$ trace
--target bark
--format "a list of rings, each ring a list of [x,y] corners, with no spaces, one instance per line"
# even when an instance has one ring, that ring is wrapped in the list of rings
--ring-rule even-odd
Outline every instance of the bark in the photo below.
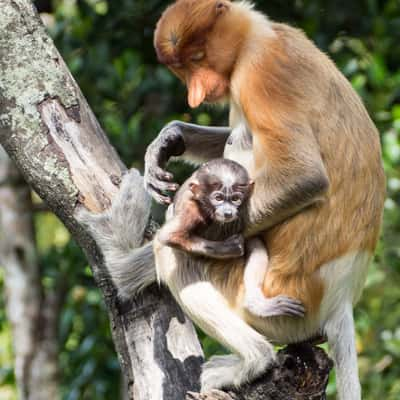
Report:
[[[205,394],[192,393],[188,394],[186,400],[301,400],[322,400],[327,398],[325,392],[328,381],[330,371],[333,365],[332,361],[328,358],[323,350],[310,344],[304,343],[305,344],[291,345],[278,352],[278,358],[277,365],[272,369],[255,381],[242,387],[238,390],[225,392],[215,391]]]
[[[46,203],[62,220],[85,253],[91,265],[96,282],[102,292],[108,308],[113,336],[123,372],[127,376],[129,398],[137,400],[183,400],[187,390],[197,390],[202,354],[194,329],[166,290],[152,287],[139,298],[122,304],[117,301],[116,291],[109,277],[103,261],[101,250],[85,228],[79,224],[77,216],[82,207],[94,213],[102,213],[110,207],[125,169],[100,127],[57,51],[46,34],[29,0],[0,0],[0,141],[22,172],[24,177]],[[142,181],[138,175],[136,183],[135,197],[128,207],[136,207],[136,212],[147,218],[150,214],[150,204],[146,201]],[[138,224],[131,227],[135,237],[145,234],[145,227]],[[131,246],[141,246],[141,240]]]
[[[201,350],[193,328],[166,290],[151,289],[135,301],[119,304],[116,298],[116,293],[103,262],[102,253],[83,226],[78,223],[76,217],[81,207],[97,214],[110,207],[125,168],[104,134],[59,54],[44,29],[36,11],[29,0],[0,0],[0,142],[17,165],[26,180],[65,224],[78,244],[82,247],[91,265],[96,282],[102,292],[109,311],[113,336],[123,372],[127,375],[129,398],[153,400],[183,398],[187,390],[198,389],[198,380],[202,358]],[[143,204],[143,200],[137,204],[143,215],[150,215],[150,203]],[[145,199],[142,181],[138,179],[136,194],[138,199]],[[141,230],[142,226],[132,226],[132,230]]]
[[[62,291],[44,293],[41,283],[41,276],[36,255],[33,227],[32,204],[31,200],[30,189],[23,180],[17,169],[0,146],[0,263],[5,269],[6,312],[12,327],[15,361],[15,372],[19,397],[23,400],[54,400],[58,398],[58,342],[57,327],[59,311],[58,305],[62,302]]]

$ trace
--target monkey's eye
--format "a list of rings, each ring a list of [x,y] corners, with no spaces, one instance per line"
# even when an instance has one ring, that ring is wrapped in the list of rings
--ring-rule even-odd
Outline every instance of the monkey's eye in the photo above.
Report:
[[[191,55],[191,58],[190,56],[191,61],[199,61],[203,59],[205,55],[204,51],[199,51]]]
[[[242,203],[242,197],[238,194],[233,194],[231,198],[232,203],[238,206]]]
[[[222,193],[218,192],[213,195],[213,199],[218,203],[220,203],[224,201],[225,199],[224,195]]]

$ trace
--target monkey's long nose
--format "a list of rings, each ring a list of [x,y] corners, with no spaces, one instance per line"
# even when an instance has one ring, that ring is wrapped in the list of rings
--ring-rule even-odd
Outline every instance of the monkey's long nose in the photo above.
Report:
[[[190,77],[190,78],[187,83],[188,95],[188,101],[189,105],[191,108],[195,108],[199,106],[205,99],[206,95],[206,89],[202,81],[200,76],[195,75],[195,76]]]

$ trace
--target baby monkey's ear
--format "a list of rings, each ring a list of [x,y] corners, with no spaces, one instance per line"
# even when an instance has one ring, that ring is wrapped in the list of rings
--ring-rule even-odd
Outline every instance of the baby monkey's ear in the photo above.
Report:
[[[250,180],[248,183],[248,187],[249,193],[250,194],[253,192],[254,188],[255,182],[254,180]]]
[[[196,198],[200,191],[200,184],[198,180],[194,180],[189,183],[189,189],[193,194]]]

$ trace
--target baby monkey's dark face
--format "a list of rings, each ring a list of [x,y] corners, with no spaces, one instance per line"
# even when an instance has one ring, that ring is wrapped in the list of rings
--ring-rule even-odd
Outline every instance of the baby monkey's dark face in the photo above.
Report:
[[[196,172],[190,185],[193,194],[203,213],[212,220],[221,224],[231,223],[238,219],[244,206],[251,194],[253,188],[253,184],[244,168],[238,164],[232,161],[223,159],[217,159],[205,164]]]
[[[219,189],[214,191],[209,194],[209,200],[211,205],[213,209],[213,217],[217,222],[222,223],[229,223],[237,220],[240,214],[240,209],[241,207],[248,197],[246,190],[240,190],[236,187],[232,186],[222,186]]]

